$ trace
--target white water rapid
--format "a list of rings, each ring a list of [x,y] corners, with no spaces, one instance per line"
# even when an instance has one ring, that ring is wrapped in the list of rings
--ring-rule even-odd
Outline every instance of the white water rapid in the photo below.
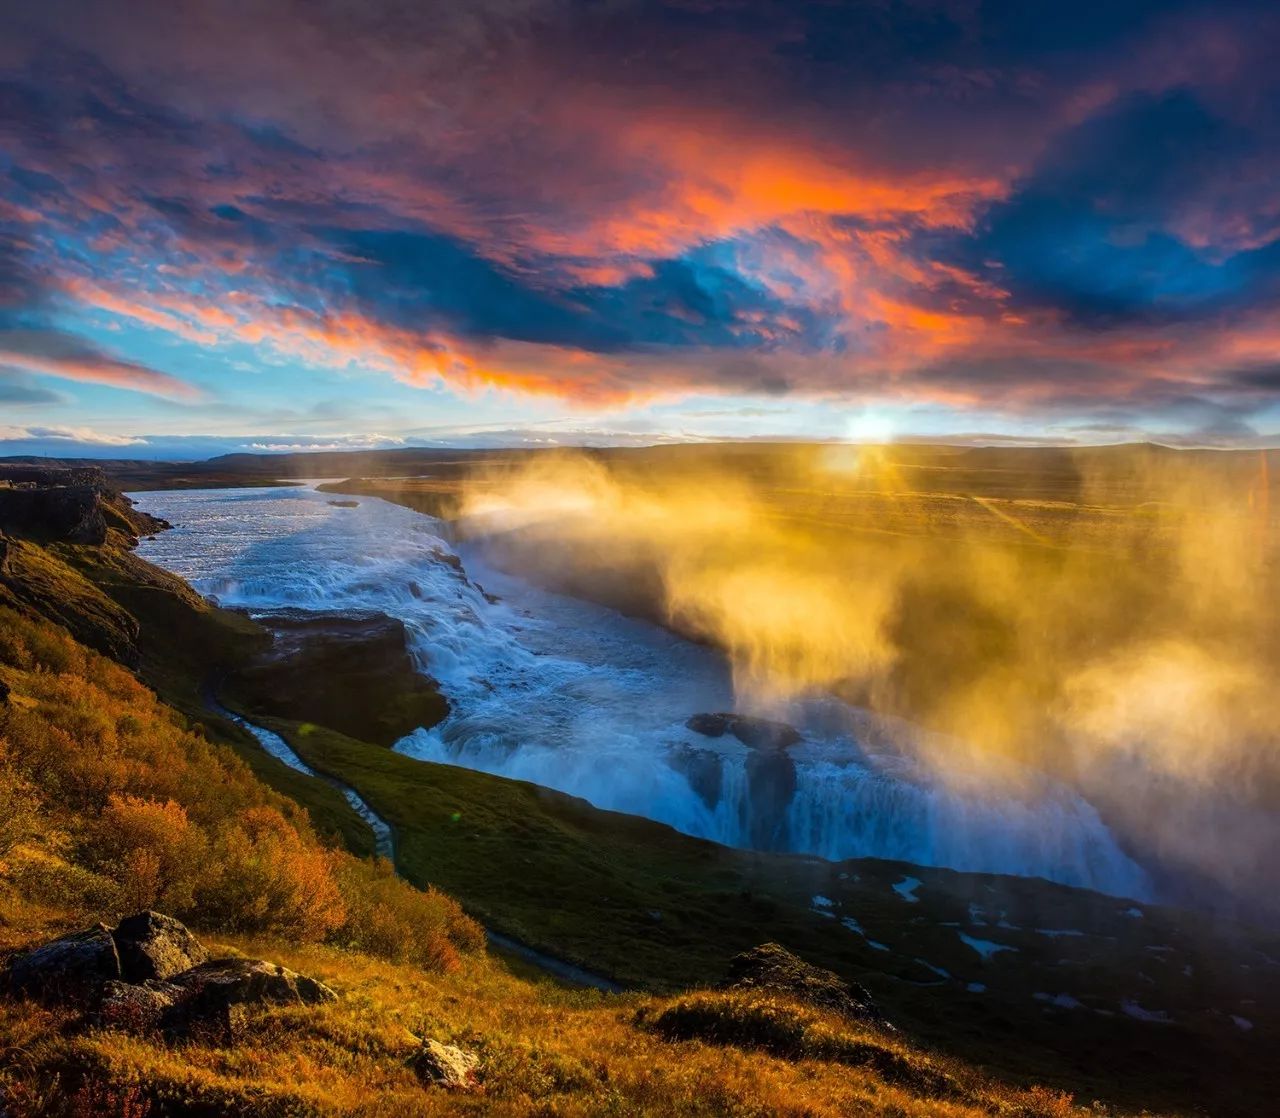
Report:
[[[413,757],[526,780],[585,798],[596,806],[648,817],[723,844],[791,850],[831,858],[873,856],[966,870],[1032,875],[1130,897],[1150,897],[1148,877],[1120,848],[1094,809],[1073,792],[1041,780],[1027,797],[943,786],[886,745],[871,748],[855,728],[868,718],[829,699],[797,705],[785,714],[803,739],[783,754],[754,752],[731,734],[708,738],[684,726],[691,714],[734,710],[730,673],[720,654],[604,608],[547,592],[485,566],[478,552],[449,545],[439,521],[367,496],[355,508],[333,506],[328,495],[306,488],[134,493],[140,507],[177,525],[140,546],[140,555],[181,576],[223,605],[260,613],[294,609],[332,613],[383,613],[403,620],[419,667],[438,680],[453,709],[442,725],[408,735],[395,748]]]

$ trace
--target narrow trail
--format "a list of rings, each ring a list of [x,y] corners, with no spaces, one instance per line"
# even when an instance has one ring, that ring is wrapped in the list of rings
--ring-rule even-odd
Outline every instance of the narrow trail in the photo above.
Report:
[[[376,813],[356,790],[343,782],[308,765],[279,734],[258,725],[219,703],[210,690],[205,696],[206,707],[213,713],[232,722],[252,735],[265,752],[294,770],[323,781],[339,792],[355,812],[373,831],[375,854],[390,861],[397,870],[395,833],[392,825]],[[610,993],[621,993],[625,988],[610,979],[540,951],[518,940],[486,927],[485,934],[490,947],[507,954],[513,955],[564,982]]]

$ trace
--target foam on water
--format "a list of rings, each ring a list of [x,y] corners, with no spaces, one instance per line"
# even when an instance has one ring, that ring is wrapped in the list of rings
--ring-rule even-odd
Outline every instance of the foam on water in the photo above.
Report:
[[[798,704],[786,713],[805,738],[789,751],[795,773],[764,765],[732,735],[708,739],[683,725],[693,713],[734,709],[730,671],[720,654],[604,608],[557,595],[486,567],[478,553],[447,544],[440,522],[367,496],[354,508],[336,507],[315,490],[292,488],[134,494],[142,508],[177,525],[140,546],[141,555],[180,575],[222,604],[257,611],[382,612],[404,621],[418,667],[438,680],[453,709],[445,723],[410,734],[395,747],[407,755],[534,782],[583,797],[599,807],[645,816],[694,835],[737,846],[764,845],[832,858],[875,856],[969,870],[1033,875],[1131,897],[1150,896],[1146,875],[1118,847],[1094,809],[1076,795],[1042,780],[1033,798],[951,789],[930,781],[903,756],[857,733],[868,717],[829,699]]]

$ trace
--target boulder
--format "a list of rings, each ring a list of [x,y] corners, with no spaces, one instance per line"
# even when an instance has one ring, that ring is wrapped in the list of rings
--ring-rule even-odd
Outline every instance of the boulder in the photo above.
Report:
[[[455,1090],[467,1090],[478,1085],[477,1073],[480,1061],[477,1055],[452,1045],[446,1045],[431,1039],[423,1041],[422,1048],[411,1058],[410,1063],[419,1079],[424,1085],[437,1086]]]
[[[721,985],[723,989],[756,990],[780,994],[812,1006],[840,1013],[850,1018],[885,1023],[869,992],[859,984],[848,982],[833,972],[810,964],[776,943],[766,943],[736,956],[730,961],[728,973]]]
[[[334,991],[316,980],[262,960],[227,958],[206,962],[173,976],[169,981],[148,980],[141,983],[111,982],[105,988],[98,1016],[102,1024],[132,1031],[160,1030],[169,1038],[194,1039],[225,1045],[234,1044],[243,1038],[245,1024],[252,1010],[271,1005],[312,1005],[337,999]]]
[[[100,924],[94,928],[61,937],[9,960],[5,975],[5,985],[12,991],[55,1001],[89,1001],[97,998],[105,982],[122,978],[120,961],[114,939],[106,925]]]
[[[99,1022],[104,1026],[118,1028],[133,1032],[144,1032],[160,1029],[167,1026],[186,994],[182,987],[170,983],[150,980],[140,984],[118,981],[109,981],[104,985],[98,1012]]]
[[[172,981],[187,991],[193,1001],[208,1005],[227,1004],[288,1004],[311,1005],[335,1001],[338,997],[333,990],[317,980],[263,960],[240,958],[223,958],[204,963],[175,976]]]
[[[145,911],[122,919],[112,934],[117,947],[122,975],[130,983],[140,983],[149,980],[165,980],[208,961],[208,952],[193,934],[177,919],[151,911]]]
[[[171,1037],[202,1037],[220,1043],[234,1043],[239,1037],[245,1017],[254,1008],[266,1005],[313,1005],[336,1000],[336,992],[314,979],[262,960],[239,958],[208,959],[208,952],[180,921],[150,910],[125,918],[114,931],[104,925],[60,938],[13,959],[5,970],[8,989],[95,1010],[102,1025],[138,1031],[159,1030]]]
[[[749,748],[764,750],[783,750],[801,741],[800,733],[786,723],[742,714],[719,712],[695,714],[687,720],[686,727],[694,732],[711,737],[720,737],[730,732]]]

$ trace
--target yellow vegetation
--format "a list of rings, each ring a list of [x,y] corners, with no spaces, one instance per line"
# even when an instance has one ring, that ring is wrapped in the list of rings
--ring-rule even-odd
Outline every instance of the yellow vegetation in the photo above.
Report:
[[[50,627],[0,609],[0,676],[11,690],[10,702],[0,709],[0,805],[10,806],[0,830],[1,883],[87,919],[107,918],[153,906],[203,927],[282,935],[294,942],[351,943],[369,951],[445,969],[482,942],[479,930],[449,897],[421,892],[396,879],[388,867],[363,862],[319,842],[303,809],[264,787],[240,761],[164,705],[128,672]]]
[[[301,809],[269,791],[229,751],[210,742],[125,671],[50,627],[0,609],[0,679],[9,691],[0,713],[0,952],[33,944],[64,930],[145,906],[160,907],[199,927],[215,952],[266,957],[318,978],[339,992],[337,1003],[315,1007],[266,1007],[252,1014],[237,1044],[177,1041],[98,1026],[80,1011],[0,996],[0,1099],[9,1118],[155,1118],[162,1114],[275,1116],[489,1114],[754,1116],[880,1114],[1056,1118],[1072,1110],[1069,1095],[1003,1086],[958,1063],[920,1052],[903,1039],[782,999],[703,991],[672,1001],[637,994],[614,997],[518,977],[480,952],[481,932],[446,895],[405,885],[386,863],[365,863],[321,844]],[[482,1058],[480,1088],[462,1096],[420,1084],[408,1062],[424,1036],[464,1046]]]

